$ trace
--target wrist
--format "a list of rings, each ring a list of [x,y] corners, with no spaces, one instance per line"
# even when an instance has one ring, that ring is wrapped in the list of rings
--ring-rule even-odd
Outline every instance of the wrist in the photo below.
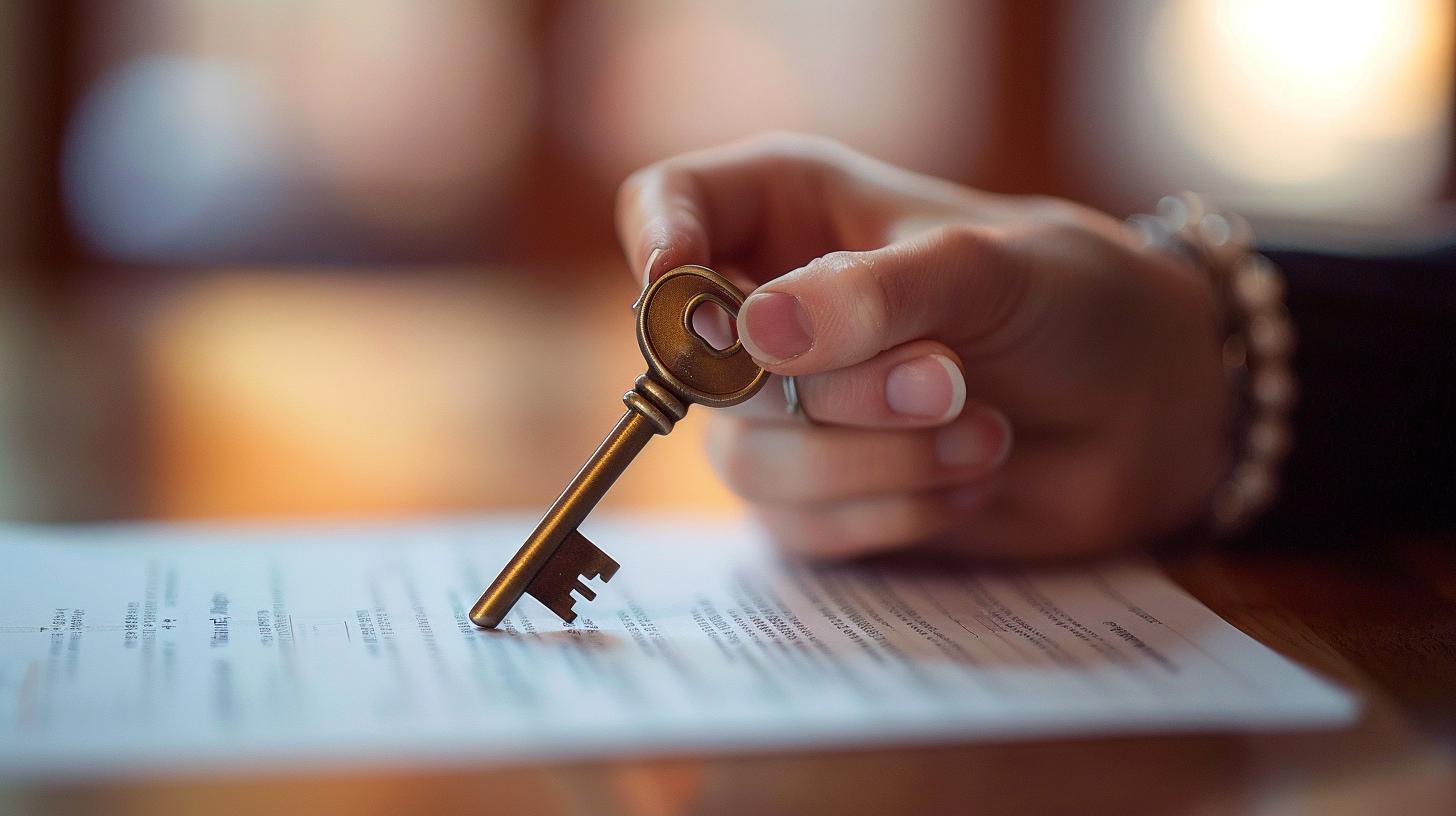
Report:
[[[1200,528],[1215,535],[1228,535],[1243,529],[1271,505],[1278,493],[1280,471],[1293,437],[1289,419],[1297,391],[1292,366],[1294,331],[1284,304],[1282,275],[1267,259],[1250,250],[1250,231],[1242,218],[1210,208],[1200,197],[1187,193],[1162,199],[1156,216],[1135,216],[1130,222],[1141,231],[1145,246],[1174,253],[1186,259],[1206,275],[1217,299],[1225,380],[1234,408],[1226,431],[1229,447],[1228,467],[1207,501]]]

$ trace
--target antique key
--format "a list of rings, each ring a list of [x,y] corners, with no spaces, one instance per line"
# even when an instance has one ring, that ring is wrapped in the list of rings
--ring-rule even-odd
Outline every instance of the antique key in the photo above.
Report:
[[[737,340],[724,350],[713,347],[693,329],[693,311],[706,304],[715,304],[736,318],[744,297],[729,281],[706,267],[687,265],[669,271],[648,288],[636,306],[638,343],[648,367],[623,398],[628,410],[545,515],[530,536],[472,608],[469,617],[478,627],[495,628],[524,593],[531,595],[568,623],[575,620],[573,590],[592,601],[597,594],[583,583],[583,577],[610,581],[620,566],[577,531],[580,524],[654,434],[668,434],[692,403],[724,408],[752,398],[768,377]]]

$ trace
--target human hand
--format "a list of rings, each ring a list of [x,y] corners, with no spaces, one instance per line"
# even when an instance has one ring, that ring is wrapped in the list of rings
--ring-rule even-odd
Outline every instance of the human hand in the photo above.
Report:
[[[1194,518],[1226,468],[1230,398],[1223,375],[1214,292],[1203,274],[1170,256],[1141,250],[1132,230],[1111,217],[1065,201],[993,195],[904,171],[819,138],[774,135],[676,157],[637,172],[623,185],[618,202],[618,230],[632,267],[654,277],[686,262],[709,265],[751,291],[736,324],[745,347],[768,371],[796,376],[802,405],[817,425],[786,415],[781,389],[772,384],[750,402],[715,416],[709,435],[709,454],[718,472],[781,544],[814,556],[847,556],[931,541],[985,556],[1052,557],[1102,553],[1175,531]]]

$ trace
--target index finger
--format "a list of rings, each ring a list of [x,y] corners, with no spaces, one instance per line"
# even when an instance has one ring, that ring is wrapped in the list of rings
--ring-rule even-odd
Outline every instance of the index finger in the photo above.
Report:
[[[671,268],[690,263],[709,265],[737,262],[786,229],[801,236],[810,217],[819,218],[818,212],[791,212],[792,206],[814,210],[822,204],[807,195],[797,194],[793,203],[786,194],[788,187],[821,190],[837,148],[827,141],[810,137],[773,136],[754,138],[726,146],[689,153],[645,168],[629,177],[620,188],[617,201],[617,231],[632,270],[645,275],[644,285]],[[771,259],[782,264],[774,276],[829,248],[810,246],[804,258]],[[785,184],[790,181],[802,181],[808,184]],[[771,219],[765,210],[775,210]]]

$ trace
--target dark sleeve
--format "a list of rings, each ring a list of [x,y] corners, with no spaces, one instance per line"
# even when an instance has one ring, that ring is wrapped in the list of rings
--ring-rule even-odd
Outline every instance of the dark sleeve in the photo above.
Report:
[[[1285,469],[1285,487],[1279,503],[1254,530],[1255,537],[1293,544],[1335,544],[1379,533],[1409,531],[1456,531],[1456,246],[1455,242],[1405,252],[1359,255],[1265,248],[1264,253],[1284,271],[1288,282],[1288,306],[1300,336],[1295,361],[1301,396],[1293,418],[1295,442]]]

